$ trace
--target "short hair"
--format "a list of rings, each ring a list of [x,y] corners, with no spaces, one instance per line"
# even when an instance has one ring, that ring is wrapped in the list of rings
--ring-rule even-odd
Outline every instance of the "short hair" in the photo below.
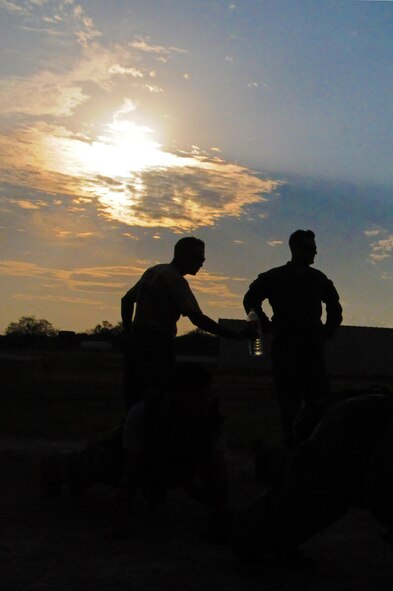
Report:
[[[197,246],[204,247],[204,242],[201,240],[193,236],[182,237],[175,245],[174,250],[174,257],[181,257],[188,254]]]
[[[302,246],[307,239],[315,239],[315,233],[309,229],[307,230],[298,229],[290,235],[289,242],[289,246],[291,250],[291,251],[297,247]]]

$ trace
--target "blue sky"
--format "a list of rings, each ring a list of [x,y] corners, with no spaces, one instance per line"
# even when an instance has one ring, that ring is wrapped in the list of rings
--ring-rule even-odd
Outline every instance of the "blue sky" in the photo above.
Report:
[[[296,228],[312,228],[317,234],[318,255],[314,264],[334,280],[342,299],[345,325],[392,326],[393,257],[393,100],[393,2],[280,0],[248,1],[152,1],[0,0],[0,45],[3,57],[0,67],[0,291],[2,298],[0,331],[24,314],[48,319],[58,329],[85,330],[104,320],[119,321],[119,298],[150,264],[171,260],[174,242],[183,235],[194,234],[205,240],[207,259],[203,270],[190,282],[204,311],[213,317],[243,318],[242,297],[257,273],[288,261],[288,236]],[[186,321],[181,323],[181,331],[192,328]]]

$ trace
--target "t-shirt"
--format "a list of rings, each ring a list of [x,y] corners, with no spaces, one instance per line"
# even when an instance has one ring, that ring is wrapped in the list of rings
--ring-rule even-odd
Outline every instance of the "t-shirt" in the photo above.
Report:
[[[177,331],[176,324],[181,315],[185,316],[193,312],[202,313],[197,301],[186,279],[170,264],[160,264],[146,270],[139,281],[131,290],[136,290],[136,308],[134,324],[150,328],[170,337],[175,336]]]

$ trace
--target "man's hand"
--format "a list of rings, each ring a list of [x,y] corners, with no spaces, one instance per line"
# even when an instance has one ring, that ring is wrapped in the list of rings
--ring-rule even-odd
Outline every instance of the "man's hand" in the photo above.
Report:
[[[258,328],[251,326],[246,326],[246,327],[237,332],[234,333],[234,336],[235,340],[240,340],[257,338],[261,336],[259,331]]]

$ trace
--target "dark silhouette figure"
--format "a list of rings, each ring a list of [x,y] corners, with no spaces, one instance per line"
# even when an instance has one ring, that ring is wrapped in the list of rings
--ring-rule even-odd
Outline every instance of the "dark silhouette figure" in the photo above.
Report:
[[[213,396],[211,390],[211,374],[202,366],[192,363],[182,363],[175,366],[171,379],[163,391],[156,424],[156,440],[158,444],[152,449],[146,446],[144,423],[145,402],[141,401],[132,407],[123,426],[101,439],[90,443],[82,451],[66,452],[43,458],[41,469],[41,489],[44,494],[60,495],[63,490],[75,495],[84,495],[88,489],[97,484],[104,484],[119,489],[115,495],[113,524],[116,536],[123,537],[129,533],[134,497],[139,490],[155,512],[160,511],[164,505],[167,490],[177,487],[183,488],[192,498],[204,504],[207,511],[207,540],[218,543],[227,541],[229,534],[229,522],[227,513],[228,491],[227,469],[222,438],[223,422],[218,399]]]
[[[228,493],[227,470],[223,452],[222,435],[222,417],[220,413],[218,399],[212,396],[210,372],[195,363],[176,364],[169,387],[165,389],[161,402],[156,438],[159,444],[151,450],[145,440],[146,434],[144,428],[145,401],[141,401],[133,406],[128,415],[124,426],[123,435],[124,470],[115,505],[115,528],[120,535],[128,533],[132,506],[137,489],[141,489],[145,497],[159,510],[163,506],[168,488],[179,486],[183,488],[195,499],[205,504],[207,508],[207,535],[211,541],[221,541],[222,536],[227,536],[227,511]]]
[[[338,519],[352,506],[369,510],[388,530],[384,538],[391,543],[393,520],[393,400],[391,395],[370,394],[356,397],[339,403],[332,407],[307,441],[298,448],[280,479],[248,508],[240,518],[233,536],[232,549],[241,559],[252,560],[260,558],[263,553],[275,553],[288,556],[295,555],[300,545]]]
[[[147,269],[140,279],[124,296],[121,301],[121,313],[126,339],[125,370],[124,388],[126,409],[130,408],[138,401],[155,398],[156,392],[169,379],[174,363],[174,339],[177,329],[176,325],[180,316],[187,316],[196,327],[215,335],[236,339],[246,338],[250,336],[249,328],[239,332],[235,332],[220,325],[203,313],[184,276],[188,274],[196,275],[205,261],[205,247],[203,241],[193,237],[184,237],[175,244],[173,260],[168,264],[160,264]]]
[[[285,442],[290,449],[307,437],[323,414],[329,392],[329,385],[324,358],[324,346],[326,338],[331,338],[342,321],[342,308],[339,302],[339,296],[332,282],[321,271],[311,268],[317,251],[314,233],[310,230],[298,230],[290,236],[289,242],[292,258],[287,264],[260,274],[250,286],[244,298],[244,307],[247,313],[253,308],[258,314],[263,332],[273,334],[272,347],[272,368],[281,414]],[[262,302],[267,298],[273,310],[271,321],[262,309]],[[321,323],[322,303],[326,308],[326,323]]]

